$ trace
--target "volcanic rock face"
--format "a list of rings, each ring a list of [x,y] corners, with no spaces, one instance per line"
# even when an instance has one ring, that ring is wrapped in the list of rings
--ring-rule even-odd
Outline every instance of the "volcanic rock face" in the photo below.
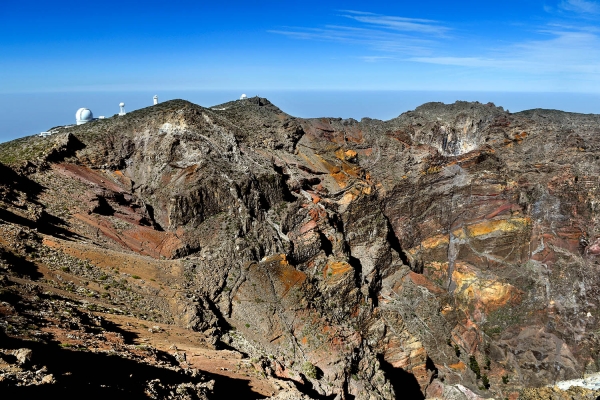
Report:
[[[55,288],[93,297],[100,304],[117,305],[133,316],[204,333],[211,344],[225,344],[255,359],[263,374],[292,383],[302,393],[283,391],[276,396],[353,399],[517,397],[524,387],[537,387],[599,371],[599,198],[600,116],[537,110],[511,114],[491,104],[458,102],[451,105],[431,102],[392,120],[299,119],[289,116],[263,98],[227,102],[210,110],[178,99],[124,115],[66,129],[51,138],[27,138],[0,146],[0,160],[5,163],[2,190],[2,257],[9,279],[41,281],[41,275],[23,273],[18,264],[51,271],[44,280]]]

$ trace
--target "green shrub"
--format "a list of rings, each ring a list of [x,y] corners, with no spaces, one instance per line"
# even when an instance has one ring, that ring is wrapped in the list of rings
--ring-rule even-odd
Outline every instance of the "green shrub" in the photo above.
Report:
[[[488,376],[485,374],[481,376],[482,385],[483,389],[487,390],[490,388],[490,384]]]
[[[302,365],[302,370],[304,374],[305,375],[309,378],[313,379],[317,379],[317,367],[310,362],[308,361]]]
[[[469,358],[469,368],[476,374],[476,378],[479,379],[481,379],[481,373],[479,365],[476,359],[472,354]]]

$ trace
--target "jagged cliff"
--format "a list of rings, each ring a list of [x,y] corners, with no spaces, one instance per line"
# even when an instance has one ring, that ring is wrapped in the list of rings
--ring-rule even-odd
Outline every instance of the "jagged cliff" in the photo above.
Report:
[[[293,118],[262,97],[205,108],[178,99],[116,117],[64,129],[50,138],[31,137],[0,145],[3,176],[0,213],[6,294],[26,282],[91,302],[99,315],[111,308],[138,319],[197,332],[212,346],[229,346],[250,359],[263,376],[290,387],[275,396],[352,399],[518,397],[521,389],[541,386],[599,371],[598,256],[600,252],[598,213],[600,116],[536,110],[513,114],[491,104],[458,102],[454,104],[429,103],[389,121]]]

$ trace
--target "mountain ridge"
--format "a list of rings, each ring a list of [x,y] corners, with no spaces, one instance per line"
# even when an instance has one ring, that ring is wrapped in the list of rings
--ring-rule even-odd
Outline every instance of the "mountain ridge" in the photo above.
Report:
[[[0,160],[7,172],[2,188],[4,281],[19,289],[23,278],[59,291],[83,293],[105,309],[118,305],[128,316],[204,334],[204,342],[236,349],[246,355],[282,397],[297,390],[313,398],[397,398],[406,390],[415,398],[517,398],[522,388],[535,387],[599,371],[596,308],[599,229],[597,220],[598,170],[600,116],[533,110],[512,114],[490,103],[428,103],[388,121],[291,117],[264,98],[249,98],[206,108],[178,99],[119,116],[67,128],[48,138],[32,137],[0,145]],[[14,257],[45,273],[28,277],[20,271]]]

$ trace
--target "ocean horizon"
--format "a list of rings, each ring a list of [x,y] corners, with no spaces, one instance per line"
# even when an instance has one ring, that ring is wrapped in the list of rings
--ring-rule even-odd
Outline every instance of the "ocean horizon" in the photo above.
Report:
[[[457,101],[478,101],[482,103],[491,102],[511,112],[517,112],[535,108],[554,109],[570,112],[600,114],[600,94],[580,93],[543,93],[444,91],[362,91],[273,90],[254,91],[248,90],[245,94],[249,97],[258,96],[267,98],[284,112],[296,117],[306,118],[333,117],[361,119],[365,117],[387,121],[428,102],[453,103]],[[180,98],[205,107],[210,107],[239,98],[243,91],[224,90],[220,91],[154,91],[86,92],[4,93],[0,98],[0,143],[39,133],[53,127],[75,123],[75,112],[82,107],[89,108],[95,117],[104,116],[109,117],[119,112],[119,103],[124,101],[127,112],[153,105],[153,95],[159,95],[159,102]]]

